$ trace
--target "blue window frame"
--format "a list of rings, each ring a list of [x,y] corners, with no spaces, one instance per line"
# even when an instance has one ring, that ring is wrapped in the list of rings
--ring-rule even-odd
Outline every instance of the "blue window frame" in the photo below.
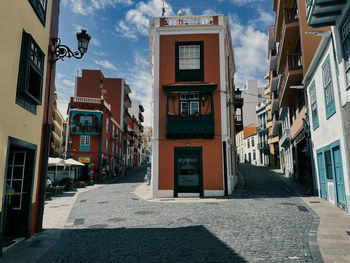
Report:
[[[81,135],[80,138],[79,151],[90,151],[91,141],[91,136],[87,135]]]
[[[47,0],[29,0],[30,3],[39,19],[43,26],[45,26],[46,16]]]
[[[322,74],[324,90],[325,98],[326,114],[326,118],[328,119],[333,115],[334,115],[336,111],[335,107],[335,103],[333,86],[331,72],[331,67],[329,54],[326,59],[326,60],[322,66]]]
[[[349,11],[346,17],[347,17],[343,23],[340,28],[341,38],[342,42],[343,54],[345,62],[346,79],[347,83],[348,89],[350,88],[350,18],[349,13],[350,15]]]
[[[311,85],[309,89],[310,102],[311,108],[311,114],[312,118],[313,130],[317,129],[319,126],[318,114],[317,105],[317,101],[315,84],[315,80],[314,80]]]
[[[108,154],[108,140],[106,137],[105,142],[105,153]]]

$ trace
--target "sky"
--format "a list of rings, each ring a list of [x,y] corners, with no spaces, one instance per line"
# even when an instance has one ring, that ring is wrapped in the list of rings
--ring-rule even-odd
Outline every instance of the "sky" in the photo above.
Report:
[[[151,126],[151,97],[152,91],[149,67],[149,31],[148,24],[150,18],[162,16],[162,0],[146,0],[142,1],[126,0],[61,0],[59,27],[59,37],[63,44],[68,45],[73,51],[77,51],[77,42],[75,34],[83,28],[91,35],[89,47],[87,52],[82,59],[68,58],[56,62],[56,89],[58,96],[57,106],[65,119],[69,98],[73,96],[76,76],[81,74],[81,69],[100,69],[106,78],[124,78],[132,90],[130,97],[142,103],[144,107],[145,126]],[[242,89],[247,79],[258,79],[259,85],[266,85],[264,78],[268,69],[267,50],[267,35],[268,27],[274,25],[273,0],[193,0],[189,1],[179,0],[165,1],[166,11],[165,16],[175,16],[179,9],[183,10],[184,15],[202,15],[223,14],[230,18],[231,31],[236,67],[235,86]]]

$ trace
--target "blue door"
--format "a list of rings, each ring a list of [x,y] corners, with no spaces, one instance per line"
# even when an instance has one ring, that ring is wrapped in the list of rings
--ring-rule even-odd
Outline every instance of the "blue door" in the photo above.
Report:
[[[346,208],[346,199],[344,181],[342,163],[340,148],[341,147],[337,146],[332,149],[334,165],[335,178],[336,194],[337,202],[338,206],[343,206],[341,207]]]
[[[326,172],[324,163],[323,152],[321,152],[317,154],[318,170],[320,185],[320,191],[321,197],[327,200],[327,187]]]

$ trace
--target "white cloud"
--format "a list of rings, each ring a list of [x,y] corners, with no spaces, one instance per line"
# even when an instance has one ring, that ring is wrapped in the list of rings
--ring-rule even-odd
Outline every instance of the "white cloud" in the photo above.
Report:
[[[244,25],[240,24],[237,15],[231,15],[230,19],[231,21],[231,29],[232,39],[234,47],[234,51],[237,71],[235,77],[235,82],[236,86],[240,88],[244,85],[247,80],[252,79],[258,79],[259,83],[263,83],[262,77],[266,74],[268,68],[267,51],[267,39],[268,41],[267,33],[262,32],[258,30],[252,25]]]
[[[107,56],[108,54],[106,52],[100,51],[93,51],[94,54],[98,56]]]
[[[116,7],[117,5],[118,4],[129,5],[133,4],[131,0],[63,0],[63,5],[67,5],[69,1],[71,9],[74,13],[86,16],[89,15],[94,14],[96,11],[105,9],[109,7]]]
[[[267,12],[261,8],[257,8],[258,16],[257,18],[250,21],[250,25],[251,24],[255,25],[260,24],[260,26],[264,26],[265,27],[269,26],[273,26],[275,22],[275,17],[272,12]]]
[[[153,17],[161,16],[162,6],[162,0],[150,0],[147,2],[140,2],[137,4],[135,9],[130,9],[126,14],[125,19],[117,22],[115,29],[122,37],[137,40],[139,35],[148,36],[149,30],[148,25],[149,27],[149,19]],[[175,14],[174,13],[170,6],[166,2],[166,12],[167,16],[171,16]]]
[[[72,87],[76,86],[75,85],[75,82],[67,79],[63,79],[65,80],[62,80],[62,83],[67,86]]]
[[[91,42],[90,43],[95,46],[101,46],[101,45],[100,41],[96,38],[92,37],[91,40]]]
[[[110,62],[111,61],[105,60],[94,60],[95,63],[100,66],[106,69],[117,71],[117,67]]]
[[[263,2],[265,0],[230,0],[230,2],[238,6],[241,6],[250,4],[259,2]],[[221,2],[220,0],[219,2]]]

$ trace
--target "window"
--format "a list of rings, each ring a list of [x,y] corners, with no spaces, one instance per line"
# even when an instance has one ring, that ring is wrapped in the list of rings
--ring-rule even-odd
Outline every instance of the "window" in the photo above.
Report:
[[[254,137],[252,137],[251,142],[253,148],[254,146]]]
[[[331,73],[330,62],[329,56],[328,56],[322,67],[322,72],[324,89],[325,97],[326,111],[326,115],[327,119],[331,117],[336,111],[335,109],[335,105],[333,89]]]
[[[112,142],[112,147],[111,145],[112,152],[112,156],[114,156],[114,142]]]
[[[198,45],[182,45],[180,46],[179,47],[179,70],[187,70],[200,69],[200,46]]]
[[[37,44],[34,40],[31,35],[23,31],[22,38],[21,54],[20,59],[18,78],[16,99],[16,103],[21,106],[35,114],[36,112],[36,105],[41,105],[42,95],[43,76],[44,68],[44,61],[45,55]]]
[[[250,148],[250,140],[248,138],[247,142],[248,146],[246,147]]]
[[[47,0],[29,0],[30,3],[39,19],[44,26],[45,26],[46,12],[46,6]]]
[[[300,113],[305,104],[304,91],[299,91],[298,96],[298,105],[299,111]]]
[[[197,42],[175,42],[175,81],[204,81],[204,73],[203,50],[203,41]]]
[[[184,94],[180,94],[180,109],[181,113],[185,113],[188,114],[193,115],[198,112],[199,113],[200,112],[199,93],[182,93]]]
[[[115,136],[115,125],[113,123],[112,130],[112,136]]]
[[[88,135],[81,135],[80,138],[80,145],[85,146],[89,146],[91,142],[91,137]]]
[[[344,22],[340,28],[342,42],[343,52],[345,62],[346,74],[346,79],[348,87],[350,84],[350,17],[348,14],[347,17]]]
[[[256,160],[256,152],[257,151],[253,150],[253,160]]]
[[[118,145],[116,145],[116,155],[118,158]]]
[[[107,155],[108,151],[108,140],[106,137],[105,142],[105,152]]]
[[[324,152],[325,163],[326,173],[327,179],[333,179],[333,174],[332,161],[331,154],[330,150],[328,150]]]
[[[108,134],[109,123],[109,119],[107,117],[106,119],[106,133]]]
[[[310,96],[311,108],[312,121],[313,125],[313,130],[314,130],[319,127],[318,115],[317,108],[317,102],[315,86],[315,81],[314,81],[311,86],[309,92]]]
[[[80,116],[80,122],[82,123],[86,123],[87,121],[88,124],[92,124],[92,116]]]

